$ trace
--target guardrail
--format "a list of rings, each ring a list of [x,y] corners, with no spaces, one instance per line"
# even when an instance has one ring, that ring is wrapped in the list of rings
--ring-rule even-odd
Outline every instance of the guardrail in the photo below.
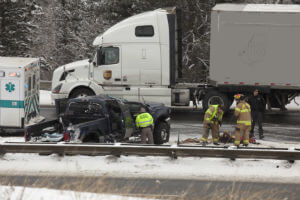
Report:
[[[51,86],[52,82],[50,81],[40,80],[40,89],[43,90],[51,90]]]
[[[34,153],[49,154],[54,153],[62,155],[67,154],[99,155],[113,155],[118,156],[125,155],[148,156],[169,156],[173,158],[182,157],[209,157],[228,158],[233,159],[237,158],[266,159],[288,160],[292,161],[296,160],[300,160],[300,149],[274,148],[248,148],[244,147],[240,148],[224,147],[216,147],[188,146],[182,145],[178,146],[162,145],[159,146],[151,145],[114,144],[81,144],[59,143],[2,143],[0,146],[0,154],[9,153]]]

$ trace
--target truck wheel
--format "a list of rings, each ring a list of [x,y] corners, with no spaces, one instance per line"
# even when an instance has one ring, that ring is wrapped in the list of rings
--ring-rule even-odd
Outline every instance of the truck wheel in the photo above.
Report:
[[[230,105],[229,99],[226,94],[216,91],[209,91],[205,96],[203,100],[203,110],[206,111],[208,109],[209,105],[219,104],[219,103],[224,105],[225,109],[225,111],[226,113],[229,109]]]
[[[156,127],[155,127],[153,135],[155,145],[156,144],[164,144],[162,143],[167,142],[169,141],[170,129],[169,125],[165,122],[162,121],[158,122],[158,123]]]
[[[70,98],[74,98],[81,97],[92,96],[96,94],[90,89],[86,88],[79,88],[77,89],[76,89],[73,91],[71,93],[69,97]]]

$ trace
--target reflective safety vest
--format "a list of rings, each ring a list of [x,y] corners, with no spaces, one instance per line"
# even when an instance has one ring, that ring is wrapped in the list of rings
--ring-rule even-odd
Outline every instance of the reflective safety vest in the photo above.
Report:
[[[223,112],[218,115],[217,114],[218,109],[218,105],[210,105],[208,109],[206,110],[205,115],[205,121],[207,121],[209,123],[221,121],[223,116]]]
[[[148,113],[142,113],[138,115],[136,119],[136,127],[139,128],[143,128],[148,127],[152,125],[153,125],[153,120],[152,116]]]
[[[251,109],[249,104],[244,101],[240,101],[242,102],[238,103],[237,107],[235,109],[235,116],[237,116],[238,117],[237,122],[237,124],[243,124],[247,126],[250,126],[251,124]]]

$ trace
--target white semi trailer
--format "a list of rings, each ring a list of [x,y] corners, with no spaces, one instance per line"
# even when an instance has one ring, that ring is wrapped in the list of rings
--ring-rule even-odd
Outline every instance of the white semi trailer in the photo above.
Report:
[[[59,67],[54,71],[52,83],[52,96],[58,104],[63,99],[87,95],[107,94],[131,100],[162,102],[169,106],[175,106],[188,105],[191,100],[201,100],[205,109],[210,104],[222,102],[228,110],[233,101],[233,94],[238,93],[250,94],[254,88],[259,88],[267,100],[268,108],[275,107],[284,109],[286,104],[300,94],[300,69],[299,65],[300,49],[300,6],[296,5],[228,4],[218,4],[211,11],[211,33],[210,72],[206,83],[186,83],[180,82],[182,77],[181,24],[181,14],[179,9],[159,9],[130,17],[118,23],[96,38],[93,44],[98,48],[94,59],[78,61]]]

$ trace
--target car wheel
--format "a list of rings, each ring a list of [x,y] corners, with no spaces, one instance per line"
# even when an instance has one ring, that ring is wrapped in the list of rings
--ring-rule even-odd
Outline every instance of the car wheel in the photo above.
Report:
[[[166,122],[160,121],[155,128],[153,136],[154,138],[154,143],[157,144],[163,144],[164,142],[168,142],[169,140],[170,128],[168,124]]]

